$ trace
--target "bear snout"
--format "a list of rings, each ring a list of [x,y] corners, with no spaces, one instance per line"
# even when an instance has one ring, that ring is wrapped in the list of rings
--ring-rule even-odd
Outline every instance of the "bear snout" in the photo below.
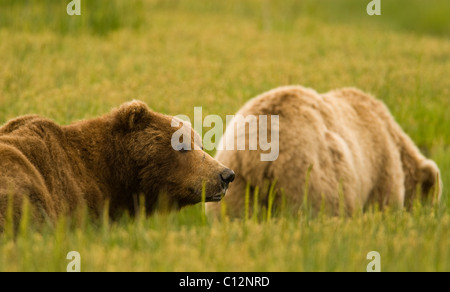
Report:
[[[206,198],[206,202],[218,202],[222,200],[222,199],[225,195],[228,189],[229,183],[233,182],[235,178],[235,174],[233,170],[226,168],[218,175],[219,180],[219,184],[216,185],[216,192],[211,196],[207,196]]]
[[[223,183],[225,183],[227,185],[232,182],[233,182],[235,178],[235,174],[233,170],[226,168],[220,175],[220,177]]]

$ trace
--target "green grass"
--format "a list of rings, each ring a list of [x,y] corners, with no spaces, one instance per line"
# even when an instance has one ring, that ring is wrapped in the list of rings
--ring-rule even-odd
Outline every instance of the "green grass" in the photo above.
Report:
[[[62,219],[53,229],[45,230],[39,233],[27,231],[20,234],[15,241],[4,235],[0,240],[0,271],[65,271],[69,262],[66,258],[67,252],[75,250],[81,254],[81,271],[365,271],[369,262],[366,258],[367,253],[374,250],[381,254],[381,271],[446,271],[450,270],[449,257],[449,231],[450,217],[447,213],[420,207],[414,214],[395,212],[372,212],[349,219],[321,216],[313,219],[301,214],[297,218],[281,217],[262,222],[248,221],[224,221],[204,224],[199,206],[183,210],[180,214],[158,215],[146,220],[134,222],[126,218],[115,224],[97,226],[87,223],[75,228]]]
[[[277,1],[236,0],[182,1],[131,0],[127,1],[82,1],[82,17],[68,17],[66,12],[67,1],[50,1],[0,0],[0,123],[22,114],[34,113],[46,116],[62,124],[99,115],[130,99],[141,99],[155,110],[168,114],[185,114],[193,118],[194,106],[203,106],[203,115],[216,114],[223,116],[235,113],[249,98],[280,85],[301,84],[323,92],[337,87],[354,86],[374,94],[388,105],[398,122],[427,155],[436,161],[442,172],[444,191],[441,207],[434,209],[418,206],[414,212],[370,212],[350,218],[321,216],[311,219],[306,212],[296,216],[271,214],[263,220],[205,222],[201,205],[186,208],[177,214],[159,215],[135,222],[125,217],[118,222],[91,223],[88,219],[75,226],[63,220],[55,226],[36,233],[25,223],[15,240],[7,233],[0,237],[0,271],[66,271],[66,254],[73,250],[81,252],[81,271],[366,271],[368,251],[380,251],[382,271],[450,271],[450,204],[448,186],[450,182],[450,38],[450,2],[446,0],[425,1],[417,0],[382,1],[382,15],[368,17],[364,7],[371,1],[295,0]]]

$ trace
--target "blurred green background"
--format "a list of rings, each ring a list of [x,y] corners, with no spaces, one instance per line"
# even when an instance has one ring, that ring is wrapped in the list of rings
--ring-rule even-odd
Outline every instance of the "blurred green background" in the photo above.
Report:
[[[192,1],[180,0],[131,0],[127,1],[109,0],[81,0],[83,18],[69,18],[63,13],[70,1],[40,0],[0,0],[1,10],[0,27],[11,28],[36,32],[45,30],[49,30],[63,34],[85,32],[104,35],[112,31],[124,28],[140,29],[148,26],[148,18],[155,12],[164,10],[169,11],[187,11],[201,13],[218,13],[222,15],[227,14],[247,18],[258,23],[263,30],[276,30],[293,31],[296,19],[304,17],[316,18],[328,24],[337,23],[355,24],[362,27],[373,26],[378,26],[384,29],[399,30],[421,34],[427,34],[445,37],[450,37],[450,22],[449,17],[450,5],[449,1],[443,0],[422,1],[418,0],[381,0],[382,15],[378,17],[367,17],[366,7],[371,0],[345,0],[341,1],[325,0],[286,0],[282,1],[266,0],[230,0],[226,1],[214,0],[196,0]]]

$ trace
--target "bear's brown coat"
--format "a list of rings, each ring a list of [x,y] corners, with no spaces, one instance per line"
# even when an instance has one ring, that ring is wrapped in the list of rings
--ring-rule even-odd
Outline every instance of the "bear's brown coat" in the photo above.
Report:
[[[259,198],[260,204],[267,207],[267,185],[276,180],[276,198],[273,206],[278,207],[282,204],[282,189],[286,197],[285,206],[295,211],[302,205],[308,168],[312,167],[309,177],[308,199],[316,212],[323,206],[335,214],[339,213],[339,202],[344,202],[343,209],[348,213],[362,209],[375,201],[382,208],[387,205],[398,206],[410,206],[419,185],[423,195],[434,194],[434,200],[439,200],[442,188],[438,168],[434,162],[425,158],[412,141],[402,130],[383,103],[356,89],[349,88],[337,90],[324,94],[299,86],[278,87],[251,100],[237,112],[245,117],[249,115],[279,115],[279,158],[272,162],[265,162],[260,160],[261,151],[218,150],[215,158],[233,169],[236,173],[236,180],[230,188],[224,200],[229,214],[233,216],[243,216],[246,184],[250,183],[250,206],[254,206],[251,199],[256,186],[260,189]],[[220,204],[210,203],[207,207],[208,213],[214,216],[220,213]],[[236,131],[224,135],[224,139],[236,139]],[[267,131],[269,135],[275,129],[262,129]],[[228,128],[237,126],[232,123]]]
[[[176,151],[171,146],[171,136],[178,129],[171,126],[172,117],[153,112],[142,102],[132,101],[99,118],[78,122],[68,126],[60,126],[49,120],[38,116],[27,116],[16,118],[0,128],[0,231],[4,224],[10,198],[12,197],[14,223],[20,222],[23,197],[27,197],[33,210],[33,220],[40,222],[46,220],[54,221],[59,215],[70,215],[81,205],[86,205],[94,216],[98,216],[103,208],[105,201],[109,201],[111,217],[116,217],[126,210],[131,215],[135,214],[139,195],[144,195],[147,211],[152,213],[158,200],[163,200],[167,207],[179,207],[200,202],[203,182],[206,182],[206,200],[216,200],[225,193],[229,181],[224,181],[223,176],[229,180],[232,172],[200,149],[202,145],[194,145],[196,133],[189,127],[187,129],[192,132],[191,148],[197,151]]]

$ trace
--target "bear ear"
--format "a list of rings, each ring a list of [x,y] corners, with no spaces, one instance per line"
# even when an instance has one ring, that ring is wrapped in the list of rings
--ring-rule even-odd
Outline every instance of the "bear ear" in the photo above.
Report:
[[[143,126],[147,126],[150,121],[151,111],[147,105],[143,102],[135,100],[131,101],[122,105],[116,110],[115,114],[116,124],[119,128],[127,131],[139,129],[143,127]]]
[[[434,202],[439,201],[442,191],[442,182],[440,178],[440,172],[438,167],[434,161],[428,159],[423,161],[420,165],[419,174],[420,183],[422,188],[422,196],[429,198]]]

